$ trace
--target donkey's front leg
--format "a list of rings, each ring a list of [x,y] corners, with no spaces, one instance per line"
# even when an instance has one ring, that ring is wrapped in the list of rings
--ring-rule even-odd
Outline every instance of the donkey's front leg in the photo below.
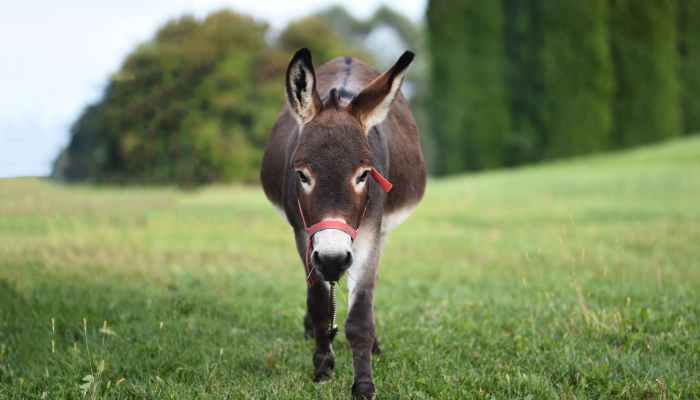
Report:
[[[364,287],[359,286],[355,288],[353,295],[352,303],[345,326],[346,337],[350,344],[353,358],[354,380],[352,391],[353,398],[360,399],[373,399],[375,390],[373,384],[372,369],[372,352],[375,341],[375,328],[373,312],[373,288],[371,284]]]
[[[316,344],[316,348],[313,355],[313,362],[315,370],[314,375],[314,382],[320,382],[328,379],[333,376],[334,364],[334,356],[329,335],[330,315],[330,299],[329,286],[326,282],[318,281],[307,289],[307,298],[308,314],[311,320],[313,327],[313,334]]]

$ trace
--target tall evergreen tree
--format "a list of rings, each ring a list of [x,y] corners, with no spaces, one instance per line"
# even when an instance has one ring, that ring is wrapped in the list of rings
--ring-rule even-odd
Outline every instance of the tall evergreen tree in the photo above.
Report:
[[[676,34],[677,20],[675,0],[638,1],[630,0],[611,0],[611,16],[610,23],[612,52],[615,66],[616,90],[614,106],[615,120],[614,144],[618,147],[626,147],[637,144],[652,142],[679,134],[681,130],[680,102],[678,74],[678,57]]]
[[[680,62],[680,79],[683,120],[683,131],[688,134],[699,133],[700,129],[700,0],[678,0],[678,31]]]
[[[437,159],[437,173],[451,173],[465,170],[499,166],[502,162],[502,151],[504,136],[510,131],[507,94],[505,82],[504,15],[500,2],[431,0],[427,15],[429,30],[429,42],[432,53],[432,126],[439,152]]]
[[[541,159],[543,150],[547,144],[542,121],[543,111],[543,78],[540,63],[541,46],[543,38],[542,13],[542,0],[504,0],[504,9],[506,21],[505,27],[507,86],[509,91],[511,126],[511,132],[506,136],[504,146],[504,165],[516,165]]]
[[[613,86],[612,68],[608,44],[608,31],[606,23],[608,15],[608,0],[591,0],[583,2],[576,0],[546,1],[541,3],[542,10],[541,25],[543,30],[542,41],[538,63],[541,75],[543,95],[538,107],[545,139],[544,156],[557,157],[585,153],[604,149],[608,146],[612,124],[611,101]]]

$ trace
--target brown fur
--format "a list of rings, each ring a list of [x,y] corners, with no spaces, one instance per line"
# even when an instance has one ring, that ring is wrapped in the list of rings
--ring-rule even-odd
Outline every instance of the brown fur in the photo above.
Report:
[[[425,189],[426,175],[425,165],[420,145],[420,139],[417,127],[407,102],[401,93],[396,99],[386,120],[375,127],[377,135],[388,144],[388,174],[384,175],[394,184],[394,188],[387,197],[384,213],[389,213],[403,207],[417,203],[422,197]],[[266,146],[261,175],[264,191],[269,200],[280,208],[285,209],[285,195],[284,190],[290,155],[297,143],[298,125],[292,116],[288,105],[285,105],[273,129]],[[323,95],[329,93],[332,88],[340,89],[346,72],[345,58],[340,57],[323,64],[316,72],[318,92]],[[344,90],[356,94],[361,92],[363,88],[380,74],[360,60],[352,57],[352,70]]]
[[[298,52],[289,64],[287,79],[287,102],[272,131],[264,155],[261,176],[264,191],[269,200],[284,212],[295,233],[297,248],[302,261],[306,259],[307,237],[298,207],[300,203],[308,226],[325,218],[340,217],[358,229],[365,243],[371,243],[366,260],[360,266],[365,275],[354,277],[357,286],[345,326],[345,333],[353,353],[354,383],[352,389],[353,397],[370,398],[374,395],[371,363],[373,350],[378,352],[372,303],[380,253],[386,232],[382,228],[382,217],[420,202],[425,189],[426,174],[418,130],[406,100],[399,92],[390,104],[392,92],[414,55],[407,51],[392,68],[381,75],[360,60],[348,57],[333,59],[314,71],[309,52],[304,49]],[[304,324],[317,342],[313,358],[316,382],[331,377],[335,361],[328,332],[330,307],[327,286],[320,280],[307,290],[308,313]],[[353,181],[361,169],[374,167],[393,183],[393,190],[386,195],[376,182],[368,181],[360,194],[353,187]],[[311,173],[315,186],[308,195],[302,188],[297,170]],[[367,125],[385,115],[386,119],[374,126]]]

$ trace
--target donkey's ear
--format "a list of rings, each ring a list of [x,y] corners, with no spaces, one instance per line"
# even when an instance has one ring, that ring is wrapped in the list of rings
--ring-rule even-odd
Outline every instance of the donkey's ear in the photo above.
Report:
[[[308,123],[317,114],[321,111],[322,103],[316,89],[316,79],[309,49],[303,48],[296,52],[289,64],[286,75],[286,90],[288,103],[292,111],[292,113],[301,125]]]
[[[394,100],[399,92],[404,78],[404,74],[408,67],[414,59],[414,52],[406,51],[392,67],[384,73],[376,78],[353,99],[350,105],[350,112],[360,121],[364,128],[366,133],[374,126],[382,122],[386,117]]]

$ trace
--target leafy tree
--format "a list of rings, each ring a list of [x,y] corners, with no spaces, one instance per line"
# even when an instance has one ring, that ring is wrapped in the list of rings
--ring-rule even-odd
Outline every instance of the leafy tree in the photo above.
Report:
[[[158,31],[153,39],[141,45],[130,54],[108,84],[103,97],[99,102],[87,108],[71,128],[71,142],[55,163],[54,176],[72,180],[87,180],[107,182],[146,182],[191,185],[212,182],[253,181],[257,179],[264,143],[283,103],[283,82],[285,69],[292,52],[303,46],[313,48],[316,58],[324,60],[350,51],[330,28],[317,18],[294,22],[280,35],[278,47],[266,42],[267,26],[248,17],[228,11],[219,11],[199,20],[189,16],[170,21]]]
[[[226,11],[212,14],[201,22],[189,16],[168,22],[156,34],[154,39],[138,47],[127,59],[109,83],[101,102],[88,108],[73,126],[71,141],[62,158],[61,169],[56,169],[56,175],[75,180],[159,182],[174,182],[186,185],[205,182],[254,179],[256,166],[261,157],[261,146],[265,133],[260,122],[258,109],[270,102],[270,93],[258,89],[266,84],[255,74],[265,59],[265,35],[268,28],[250,18]]]
[[[308,47],[313,56],[315,63],[320,64],[336,57],[350,55],[354,55],[369,61],[369,56],[359,49],[348,44],[349,42],[319,16],[309,16],[299,20],[291,22],[278,38],[279,45],[282,49],[288,52],[292,52],[304,47]]]
[[[388,26],[395,30],[405,43],[412,49],[417,49],[422,47],[422,37],[423,33],[421,27],[417,25],[401,14],[386,6],[382,6],[377,9],[375,13],[366,20],[358,20],[351,15],[341,6],[333,6],[319,12],[317,16],[327,22],[332,26],[335,31],[347,41],[354,42],[356,46],[361,47],[360,40],[363,39],[375,29],[381,26]]]

